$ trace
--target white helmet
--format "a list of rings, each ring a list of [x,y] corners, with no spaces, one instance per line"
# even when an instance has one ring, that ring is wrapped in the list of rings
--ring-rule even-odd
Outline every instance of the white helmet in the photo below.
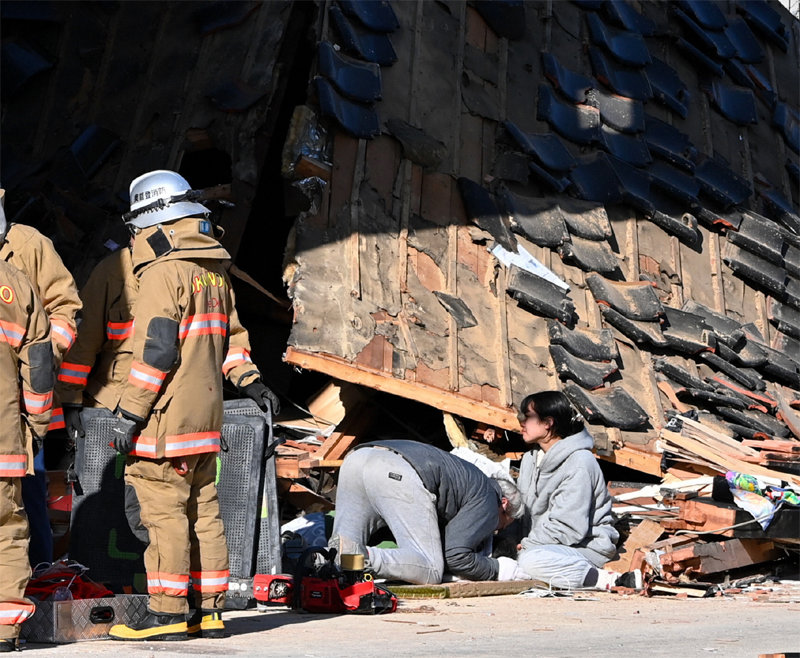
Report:
[[[200,194],[192,190],[186,180],[176,172],[165,170],[156,170],[144,174],[133,180],[130,186],[130,212],[123,215],[123,219],[127,224],[141,229],[161,223],[169,222],[182,218],[195,215],[207,215],[211,212],[203,205],[194,201]]]

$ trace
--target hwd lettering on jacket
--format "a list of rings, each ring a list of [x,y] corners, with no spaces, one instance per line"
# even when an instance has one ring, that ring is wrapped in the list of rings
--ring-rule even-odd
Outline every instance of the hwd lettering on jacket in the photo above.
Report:
[[[198,293],[206,287],[209,286],[221,288],[225,286],[225,280],[222,275],[214,272],[207,271],[202,274],[194,276],[192,283],[192,291],[194,294]]]

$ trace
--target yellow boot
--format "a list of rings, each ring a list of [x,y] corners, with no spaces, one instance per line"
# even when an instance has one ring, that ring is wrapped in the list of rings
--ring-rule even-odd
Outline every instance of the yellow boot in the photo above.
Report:
[[[187,623],[187,627],[188,635],[192,637],[213,638],[219,638],[226,637],[221,610],[203,610],[197,609],[192,612]]]
[[[154,640],[169,641],[178,641],[188,639],[186,618],[184,614],[175,615],[155,612],[148,609],[148,613],[142,620],[128,625],[120,624],[113,626],[109,632],[110,639],[129,641],[150,641]]]

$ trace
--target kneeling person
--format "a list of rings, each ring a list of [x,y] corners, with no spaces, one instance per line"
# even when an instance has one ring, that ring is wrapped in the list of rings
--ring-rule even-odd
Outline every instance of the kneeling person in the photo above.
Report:
[[[340,553],[360,553],[366,556],[368,567],[376,577],[400,580],[420,584],[440,583],[445,571],[466,580],[511,580],[518,571],[515,562],[508,558],[494,559],[484,550],[494,533],[522,515],[523,505],[520,494],[510,481],[489,478],[473,465],[434,446],[408,440],[388,440],[368,443],[356,447],[345,459],[340,470],[336,500],[336,512],[330,546]],[[382,527],[389,527],[398,547],[385,549],[366,545],[371,535]]]

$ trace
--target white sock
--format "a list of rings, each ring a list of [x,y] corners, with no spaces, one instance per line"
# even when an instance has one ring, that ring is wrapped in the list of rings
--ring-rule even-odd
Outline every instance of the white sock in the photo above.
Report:
[[[597,582],[595,585],[595,589],[603,591],[608,591],[615,586],[617,578],[621,575],[620,573],[604,569],[598,569],[598,575]]]

